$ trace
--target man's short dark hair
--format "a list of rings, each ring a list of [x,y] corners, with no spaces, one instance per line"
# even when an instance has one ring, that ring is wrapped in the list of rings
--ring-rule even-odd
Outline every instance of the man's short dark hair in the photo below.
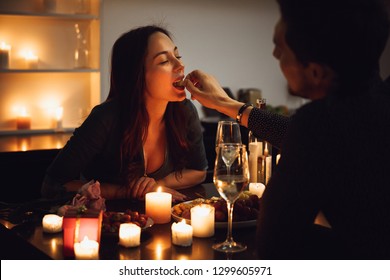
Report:
[[[387,41],[389,34],[389,21],[385,3],[380,0],[277,0],[280,6],[282,19],[286,25],[286,41],[301,63],[315,62],[329,66],[338,74],[340,79],[354,79],[365,78],[379,70],[379,60]]]

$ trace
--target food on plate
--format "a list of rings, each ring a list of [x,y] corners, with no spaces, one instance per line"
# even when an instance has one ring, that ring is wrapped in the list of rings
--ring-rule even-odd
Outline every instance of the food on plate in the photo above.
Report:
[[[178,217],[186,219],[190,219],[190,211],[192,207],[202,204],[207,204],[212,205],[215,209],[215,222],[227,222],[227,210],[226,201],[219,197],[213,197],[209,199],[205,199],[199,198],[185,203],[181,203],[174,206],[172,210],[172,214]],[[234,205],[233,212],[233,222],[243,221],[256,220],[258,215],[259,205],[259,198],[253,194],[248,191],[244,191],[236,201]]]
[[[133,223],[143,228],[146,226],[149,217],[145,214],[142,214],[137,211],[133,211],[128,209],[124,212],[113,212],[107,211],[103,213],[102,230],[104,232],[110,233],[114,233],[119,232],[119,228],[121,223]]]

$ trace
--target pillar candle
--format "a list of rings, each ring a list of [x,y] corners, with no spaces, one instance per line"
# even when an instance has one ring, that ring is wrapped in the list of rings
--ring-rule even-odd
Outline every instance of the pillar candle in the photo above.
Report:
[[[265,185],[261,183],[250,183],[249,186],[249,192],[256,195],[260,198],[261,198],[265,189]]]
[[[119,232],[119,244],[125,247],[136,247],[140,245],[141,228],[135,224],[131,223],[123,223],[120,225]]]
[[[171,227],[172,235],[172,244],[186,247],[191,245],[192,244],[192,240],[193,230],[192,226],[186,224],[185,220],[183,220],[179,223],[173,223]]]
[[[0,69],[8,69],[9,67],[9,63],[10,51],[11,47],[5,43],[3,41],[0,45]]]
[[[85,236],[83,240],[79,242],[74,243],[74,248],[75,258],[79,260],[83,259],[96,260],[98,259],[99,255],[99,244],[97,241],[93,240],[89,240],[87,236]]]
[[[249,164],[250,178],[250,182],[257,182],[258,178],[257,179],[258,167],[258,158],[259,152],[261,148],[262,143],[255,141],[257,142],[253,142],[249,143]]]
[[[49,233],[56,233],[62,231],[62,224],[63,218],[57,215],[53,214],[48,214],[43,217],[42,222],[43,231]]]
[[[210,237],[214,235],[215,212],[215,208],[212,206],[204,204],[202,204],[191,208],[191,224],[193,228],[193,236],[198,237]]]
[[[157,224],[162,224],[167,223],[171,221],[172,195],[161,191],[160,187],[157,192],[151,192],[146,194],[145,199],[145,204],[146,214]]]

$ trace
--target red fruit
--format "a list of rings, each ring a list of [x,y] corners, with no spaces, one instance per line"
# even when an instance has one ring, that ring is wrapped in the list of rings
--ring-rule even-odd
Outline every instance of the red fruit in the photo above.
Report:
[[[220,211],[221,210],[216,210],[215,213],[215,222],[226,222],[227,220],[227,216],[226,212]]]

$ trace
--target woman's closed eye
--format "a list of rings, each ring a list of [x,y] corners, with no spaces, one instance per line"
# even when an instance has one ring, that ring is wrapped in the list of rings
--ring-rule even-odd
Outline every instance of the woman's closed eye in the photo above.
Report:
[[[168,63],[171,61],[168,59],[166,60],[165,60],[159,63],[161,65],[163,65]],[[179,55],[174,57],[176,57],[176,59],[181,60],[182,58],[183,57]]]

